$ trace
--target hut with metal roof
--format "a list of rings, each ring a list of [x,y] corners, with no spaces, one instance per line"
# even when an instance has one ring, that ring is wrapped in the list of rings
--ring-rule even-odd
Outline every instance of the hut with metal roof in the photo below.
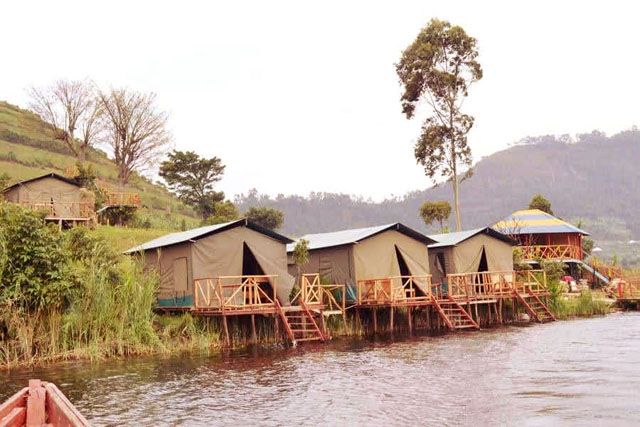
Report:
[[[547,259],[567,261],[571,260],[580,261],[585,257],[582,250],[582,237],[590,235],[587,232],[552,215],[537,209],[518,210],[495,224],[493,228],[512,237],[517,241],[525,260]]]
[[[157,305],[164,308],[177,308],[194,307],[196,282],[200,280],[227,277],[258,276],[269,277],[265,285],[275,287],[278,301],[283,305],[289,305],[289,296],[295,280],[287,271],[286,244],[293,242],[289,238],[244,219],[166,235],[127,250],[127,254],[141,253],[147,267],[156,269],[160,275],[160,286]],[[227,291],[213,288],[206,291],[212,293]]]
[[[428,254],[428,245],[434,242],[431,238],[400,223],[394,223],[385,225],[315,234],[308,234],[300,238],[308,241],[309,262],[301,267],[303,273],[319,273],[321,277],[332,283],[346,284],[352,289],[359,281],[404,276],[425,276],[429,275]],[[297,272],[297,267],[290,258],[289,271],[294,276]],[[287,251],[292,254],[295,244],[290,244]]]
[[[433,283],[444,283],[448,274],[456,274],[495,271],[505,272],[513,270],[513,247],[517,243],[509,237],[490,228],[486,227],[456,232],[432,235],[428,236],[437,243],[429,244],[429,265],[432,276]]]
[[[2,197],[8,202],[17,204],[32,209],[46,212],[45,220],[51,222],[58,222],[61,227],[81,223],[92,222],[95,218],[95,195],[89,190],[83,188],[73,180],[55,173],[49,173],[18,182],[2,190]]]

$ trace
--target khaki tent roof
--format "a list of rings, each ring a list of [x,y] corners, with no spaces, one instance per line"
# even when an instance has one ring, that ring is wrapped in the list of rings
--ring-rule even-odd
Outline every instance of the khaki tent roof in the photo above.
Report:
[[[35,181],[45,178],[54,178],[65,182],[74,186],[81,187],[78,183],[71,179],[56,173],[51,172],[46,174],[42,175],[29,179],[18,182],[2,190],[3,193],[9,190],[18,186],[23,185]]]
[[[323,233],[313,234],[308,234],[299,238],[309,241],[308,249],[312,250],[339,246],[358,243],[360,241],[385,231],[390,230],[395,230],[425,244],[429,244],[435,242],[431,238],[408,227],[400,223],[394,223],[385,225]],[[294,250],[295,244],[289,244],[286,251],[291,252]]]
[[[290,238],[255,224],[245,218],[235,221],[207,226],[181,232],[168,234],[129,249],[124,253],[127,254],[144,251],[157,248],[169,246],[189,241],[196,240],[209,235],[220,232],[240,226],[245,226],[248,228],[266,235],[285,244],[293,242]]]
[[[478,234],[483,233],[512,245],[516,245],[517,243],[509,237],[489,227],[480,228],[449,233],[430,235],[429,237],[437,242],[429,245],[429,248],[436,248],[454,246]]]

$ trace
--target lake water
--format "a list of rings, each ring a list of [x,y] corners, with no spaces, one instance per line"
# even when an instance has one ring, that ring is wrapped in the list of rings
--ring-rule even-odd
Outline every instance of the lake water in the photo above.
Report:
[[[5,398],[34,378],[55,382],[85,416],[96,425],[422,425],[640,425],[640,313],[611,314],[606,317],[558,322],[540,325],[506,327],[484,331],[390,341],[347,340],[283,350],[250,350],[211,357],[150,358],[100,363],[70,363],[43,368],[0,373],[0,399]]]

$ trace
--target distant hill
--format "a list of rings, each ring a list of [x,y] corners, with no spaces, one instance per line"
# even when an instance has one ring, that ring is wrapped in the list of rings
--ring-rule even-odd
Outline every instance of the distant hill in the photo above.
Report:
[[[5,172],[11,177],[10,183],[30,178],[53,171],[64,175],[68,168],[75,166],[76,160],[68,148],[62,143],[53,139],[51,130],[37,115],[8,103],[0,101],[0,173]],[[186,207],[164,188],[139,175],[134,175],[125,191],[140,193],[143,208],[139,210],[141,220],[151,227],[165,229],[177,229],[183,220],[192,227],[199,223],[192,210]],[[103,151],[92,149],[88,156],[88,161],[93,167],[99,179],[115,187],[117,183],[117,171],[114,164]]]
[[[581,135],[574,141],[564,137],[547,136],[527,139],[522,143],[484,158],[475,165],[473,176],[461,183],[461,204],[464,228],[468,228],[492,224],[513,211],[527,206],[533,194],[541,193],[551,201],[554,212],[564,219],[574,222],[582,220],[584,228],[591,231],[597,244],[605,249],[603,255],[620,255],[630,263],[640,261],[639,246],[628,246],[629,239],[640,240],[640,131],[632,130],[608,137],[598,132]],[[375,203],[344,194],[312,193],[307,197],[293,196],[280,196],[274,199],[253,192],[235,199],[240,208],[258,204],[273,206],[285,212],[284,231],[293,235],[399,221],[422,230],[427,230],[418,216],[418,207],[426,200],[452,200],[450,185],[444,184],[424,191],[411,192],[403,197]]]

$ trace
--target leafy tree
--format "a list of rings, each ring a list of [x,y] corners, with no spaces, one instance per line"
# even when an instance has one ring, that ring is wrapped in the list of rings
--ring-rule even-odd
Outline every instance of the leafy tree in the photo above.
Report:
[[[302,277],[301,276],[301,271],[302,267],[309,262],[309,252],[308,247],[309,241],[305,239],[300,239],[296,244],[293,251],[293,260],[296,266],[298,278]]]
[[[168,155],[168,159],[161,163],[159,174],[165,181],[171,190],[177,194],[180,199],[193,208],[206,220],[209,216],[216,215],[215,211],[216,205],[224,200],[224,192],[213,191],[215,183],[221,180],[225,167],[218,157],[206,159],[191,151],[186,152],[175,150]]]
[[[595,245],[594,240],[588,237],[583,237],[582,242],[582,250],[585,256],[590,256]]]
[[[239,212],[236,206],[235,206],[231,201],[227,200],[223,202],[218,202],[214,204],[213,210],[213,214],[203,221],[203,224],[207,225],[218,224],[233,221],[239,218],[240,216]]]
[[[532,198],[529,204],[529,209],[537,209],[547,213],[551,215],[554,215],[552,210],[550,201],[540,194],[535,194]]]
[[[68,273],[67,259],[71,256],[60,243],[63,239],[63,235],[56,227],[48,226],[43,222],[43,214],[11,204],[2,204],[0,208],[0,235],[2,235],[2,250],[3,266],[0,277],[0,303],[25,311],[54,309],[62,306],[70,294],[73,284]]]
[[[431,111],[423,123],[421,134],[414,148],[414,154],[418,163],[422,165],[428,177],[437,183],[437,174],[452,181],[457,231],[462,230],[459,200],[459,167],[470,167],[472,162],[471,151],[467,141],[467,135],[474,122],[473,117],[462,113],[461,106],[467,96],[470,85],[482,78],[483,72],[477,59],[478,53],[475,38],[468,36],[460,26],[453,26],[449,22],[433,19],[422,29],[413,43],[403,52],[399,62],[396,66],[396,71],[404,88],[404,92],[401,98],[403,112],[408,119],[413,118],[417,107],[425,102]]]
[[[282,225],[284,221],[284,216],[283,212],[273,208],[267,207],[251,207],[246,213],[246,217],[251,221],[268,229],[275,230],[279,229]]]
[[[420,215],[423,220],[427,226],[431,225],[432,223],[436,221],[440,224],[440,228],[441,232],[444,232],[444,223],[449,217],[451,213],[451,205],[446,201],[436,201],[432,202],[428,201],[424,202],[420,208]]]

